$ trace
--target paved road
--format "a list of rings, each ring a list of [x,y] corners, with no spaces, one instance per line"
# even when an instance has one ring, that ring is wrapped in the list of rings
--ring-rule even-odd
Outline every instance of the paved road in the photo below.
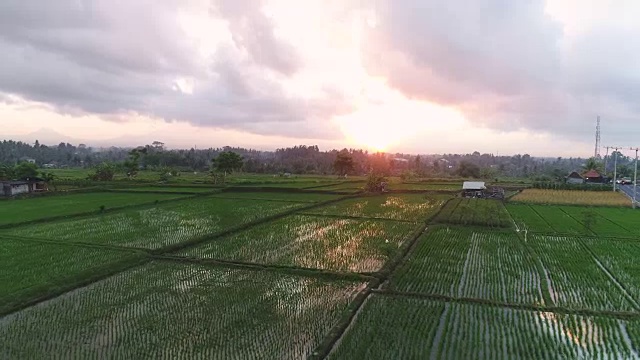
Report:
[[[620,190],[622,192],[627,195],[630,199],[633,199],[633,185],[617,185],[617,186]],[[640,186],[637,187],[636,201],[637,203],[640,199]]]

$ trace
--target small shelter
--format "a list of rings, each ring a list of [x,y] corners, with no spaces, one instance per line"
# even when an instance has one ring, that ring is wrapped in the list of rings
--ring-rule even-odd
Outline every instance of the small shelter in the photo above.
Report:
[[[0,195],[5,197],[9,197],[18,195],[31,192],[30,191],[29,183],[25,181],[4,181],[0,183]]]
[[[465,181],[463,184],[463,196],[466,197],[476,198],[480,198],[484,197],[484,192],[486,189],[485,182],[473,181]]]
[[[603,183],[604,181],[604,177],[597,171],[593,169],[588,171],[583,175],[586,183]]]
[[[583,184],[585,181],[584,177],[577,172],[573,170],[569,175],[565,177],[565,182],[568,184]]]

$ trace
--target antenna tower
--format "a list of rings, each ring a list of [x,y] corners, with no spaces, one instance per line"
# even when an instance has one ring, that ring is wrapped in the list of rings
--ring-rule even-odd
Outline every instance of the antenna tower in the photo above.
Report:
[[[600,158],[601,137],[600,117],[601,116],[597,116],[596,133],[596,138],[594,156],[596,158]]]

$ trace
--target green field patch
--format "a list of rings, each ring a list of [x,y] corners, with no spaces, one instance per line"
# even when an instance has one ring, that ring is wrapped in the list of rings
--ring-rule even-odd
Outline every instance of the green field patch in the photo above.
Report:
[[[396,195],[371,196],[349,199],[309,211],[308,213],[324,215],[349,216],[388,219],[410,221],[425,221],[441,207],[450,196],[442,195],[403,194]]]
[[[339,198],[342,195],[322,194],[317,193],[275,192],[260,192],[228,191],[213,195],[212,197],[221,198],[247,199],[273,200],[309,203],[320,202],[332,200]]]
[[[613,311],[630,311],[635,309],[624,293],[600,267],[591,255],[581,244],[579,238],[558,236],[546,236],[533,234],[528,237],[527,245],[531,247],[540,258],[549,283],[549,292],[555,305],[572,309],[608,310]]]
[[[462,184],[460,183],[404,183],[393,183],[388,186],[390,190],[423,190],[427,191],[431,190],[438,191],[462,191]]]
[[[205,197],[174,202],[143,209],[133,209],[99,215],[87,218],[49,223],[11,229],[7,233],[11,235],[64,241],[114,245],[152,249],[156,249],[169,245],[177,244],[199,236],[216,233],[227,229],[304,205],[300,203],[228,199]]]
[[[529,230],[533,232],[540,232],[544,233],[548,231],[548,226],[555,230],[555,233],[571,235],[579,235],[588,234],[588,231],[583,224],[582,224],[568,213],[564,211],[563,206],[543,205],[530,205],[531,209],[539,215],[548,225],[543,228],[537,228],[534,223],[530,224],[525,221]]]
[[[455,297],[481,299],[513,304],[542,305],[543,301],[540,277],[533,261],[522,245],[516,234],[509,232],[476,231],[462,228],[437,228],[420,237],[417,246],[412,254],[396,271],[391,277],[389,288],[398,291]]]
[[[457,198],[448,202],[438,214],[434,220],[434,222],[458,225],[464,225],[498,227],[508,228],[512,226],[512,222],[502,202],[495,200],[464,198]]]
[[[116,191],[123,190],[121,191],[142,192],[169,192],[192,193],[202,193],[211,192],[219,190],[219,188],[209,187],[179,187],[175,186],[169,187],[149,186],[147,187],[142,187],[122,188],[113,189]]]
[[[365,284],[345,281],[332,281],[266,272],[210,268],[205,266],[170,263],[153,263],[143,267],[130,270],[35,306],[0,319],[0,358],[43,359],[54,354],[62,358],[131,358],[274,359],[305,359],[322,340],[324,336],[338,321],[357,291]]]
[[[640,239],[640,226],[638,226],[640,223],[640,213],[637,209],[619,208],[593,208],[593,210],[610,221],[626,229],[631,235],[633,237]]]
[[[148,203],[176,198],[185,197],[185,195],[173,194],[139,194],[100,192],[98,193],[88,193],[65,195],[48,196],[24,199],[6,200],[0,202],[0,225],[25,222],[44,218],[77,214],[95,211],[96,212],[100,211],[100,206],[104,205],[106,209]]]
[[[632,298],[640,301],[640,261],[637,260],[640,258],[640,242],[612,240],[600,238],[584,238],[583,240],[601,263],[622,285]]]
[[[366,183],[360,182],[345,182],[343,183],[335,184],[319,187],[313,187],[314,190],[330,191],[351,192],[356,192],[363,191]]]
[[[248,262],[273,265],[279,265],[339,271],[364,272],[373,272],[379,270],[391,256],[397,253],[399,248],[415,229],[415,224],[408,223],[331,218],[295,215],[257,226],[223,238],[210,241],[195,248],[182,251],[179,255],[193,257]]]
[[[523,227],[522,225],[530,231],[546,233],[554,233],[555,231],[545,219],[545,218],[530,206],[526,204],[507,204],[506,207],[511,216],[519,228]]]
[[[611,214],[607,214],[607,210],[617,210],[614,208],[609,208],[599,209],[591,207],[586,207],[566,206],[561,209],[571,216],[581,224],[584,228],[584,233],[588,234],[593,233],[599,236],[606,237],[632,237],[634,234],[611,219],[615,219],[615,215]],[[634,211],[631,209],[624,209],[627,210]]]
[[[0,239],[0,292],[0,312],[29,300],[84,279],[99,270],[106,270],[111,264],[132,261],[140,257],[137,254],[114,250],[87,248],[11,239]]]
[[[637,332],[638,322],[592,316],[562,315],[549,312],[523,310],[458,303],[444,303],[439,301],[392,297],[376,294],[369,299],[342,340],[330,355],[329,359],[423,359],[427,358],[448,359],[567,359],[590,358],[630,359],[637,357],[638,345],[632,343],[632,335]]]

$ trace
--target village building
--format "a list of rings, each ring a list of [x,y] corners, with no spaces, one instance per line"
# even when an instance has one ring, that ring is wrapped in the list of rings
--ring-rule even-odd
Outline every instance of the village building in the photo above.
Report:
[[[23,194],[43,192],[48,191],[48,187],[46,182],[42,179],[37,177],[27,178],[19,181],[0,181],[0,197],[11,197]]]
[[[463,184],[463,196],[473,198],[479,198],[486,197],[484,193],[486,189],[485,182],[473,181],[465,181]]]
[[[568,184],[584,184],[585,180],[584,177],[577,172],[573,170],[569,175],[565,177],[565,182]]]
[[[602,183],[604,182],[604,178],[598,171],[591,169],[593,170],[590,170],[584,174],[583,175],[584,178],[586,183]]]

